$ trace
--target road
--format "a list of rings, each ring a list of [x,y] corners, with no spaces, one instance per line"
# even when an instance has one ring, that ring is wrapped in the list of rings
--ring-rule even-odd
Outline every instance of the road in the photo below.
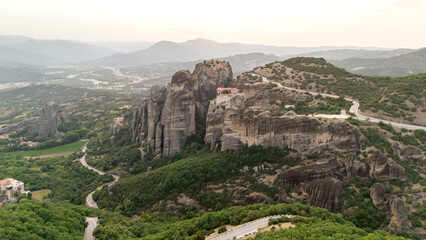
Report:
[[[86,217],[86,221],[88,224],[84,232],[84,240],[94,240],[93,232],[96,227],[97,227],[98,223],[98,217]],[[101,175],[105,175],[105,172],[99,170],[87,164],[86,159],[87,141],[86,145],[80,151],[84,153],[84,156],[80,158],[80,162],[84,167],[94,171]],[[100,186],[86,196],[86,205],[90,207],[97,208],[98,208],[97,204],[93,199],[93,194],[97,191],[103,188]],[[112,187],[119,179],[120,177],[117,175],[111,175],[114,177],[114,181],[108,185],[108,188]]]
[[[393,126],[400,128],[404,128],[410,130],[418,130],[418,129],[426,131],[426,127],[414,125],[395,122],[390,121],[373,117],[366,116],[359,113],[359,108],[360,104],[356,101],[345,97],[345,100],[352,102],[352,106],[350,107],[349,112],[354,114],[356,119],[361,120],[377,123],[381,121],[387,124],[391,124]],[[256,74],[252,74],[254,75],[262,77],[262,81],[264,82],[276,84],[278,87],[302,93],[309,93],[314,96],[319,95],[327,97],[336,98],[340,97],[336,95],[314,92],[305,90],[303,90],[284,86],[278,82],[270,81],[266,77]],[[346,115],[335,115],[317,114],[316,117],[335,118],[348,118],[351,116],[344,114]]]
[[[261,218],[244,224],[238,227],[215,236],[211,238],[206,238],[206,240],[225,240],[232,239],[235,237],[238,239],[246,234],[253,233],[253,231],[257,231],[260,228],[268,226],[269,219],[274,218],[279,218],[283,216],[285,216],[289,218],[293,218],[295,216],[291,215],[277,215],[273,216],[270,216]]]
[[[94,230],[98,224],[98,217],[86,217],[86,221],[88,224],[84,232],[84,240],[93,240],[95,239],[93,235]]]

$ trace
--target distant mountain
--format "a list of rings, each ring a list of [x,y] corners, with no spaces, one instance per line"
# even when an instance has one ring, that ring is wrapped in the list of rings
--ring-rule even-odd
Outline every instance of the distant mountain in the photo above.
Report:
[[[195,60],[197,61],[182,62],[178,62],[160,63],[134,67],[120,68],[121,72],[127,75],[136,75],[146,79],[142,84],[163,85],[169,83],[171,78],[176,71],[184,69],[188,70],[193,71],[196,64],[201,62],[204,60]],[[258,66],[267,64],[268,63],[280,60],[279,57],[271,54],[255,53],[249,54],[243,54],[235,55],[227,57],[219,58],[217,59],[224,61],[228,61],[231,65],[233,70],[234,76],[238,75],[244,72],[249,71]]]
[[[16,49],[23,51],[37,54],[41,54],[51,56],[57,61],[61,62],[74,62],[87,61],[93,59],[104,57],[110,55],[114,53],[114,51],[110,49],[93,45],[85,44],[72,41],[62,40],[37,40],[31,39],[24,42],[12,43],[3,45],[3,46]],[[44,63],[44,61],[40,61],[40,63]]]
[[[107,41],[102,41],[100,42],[85,42],[88,44],[94,45],[111,49],[115,51],[116,52],[124,53],[128,53],[136,51],[145,49],[155,44],[155,42],[149,42],[139,41],[127,42]]]
[[[53,63],[55,59],[54,57],[43,54],[34,53],[8,47],[0,46],[0,66],[9,66],[32,65],[37,65],[41,63],[49,63],[49,62]]]
[[[396,76],[403,76],[411,74],[424,73],[426,72],[426,47],[412,52],[397,56],[388,58],[364,59],[358,58],[354,58],[338,61],[331,61],[332,63],[349,71],[355,73],[366,75],[373,75]]]
[[[374,50],[352,49],[339,49],[335,50],[321,51],[307,53],[288,56],[280,56],[285,59],[296,57],[312,57],[323,58],[327,60],[340,60],[352,58],[360,58],[364,59],[379,58],[388,58],[405,54],[410,53],[416,51],[415,49],[406,49],[384,50]]]
[[[164,41],[159,42],[147,49],[125,54],[116,54],[89,62],[89,64],[97,65],[116,66],[124,67],[133,66],[142,66],[155,63],[170,62],[178,62],[193,61],[203,59],[215,58],[240,54],[257,53],[280,55],[286,54],[287,55],[308,53],[309,52],[330,50],[347,48],[360,49],[356,47],[279,47],[275,46],[259,45],[236,43],[219,43],[211,40],[201,39],[197,39],[179,43]]]
[[[31,39],[31,38],[23,36],[17,35],[0,35],[0,45],[11,44],[15,43],[19,43],[27,41]]]
[[[147,49],[134,52],[126,54],[120,53],[110,56],[92,61],[89,62],[89,64],[96,65],[119,66],[121,67],[126,66],[140,66],[152,64],[156,63],[175,62],[182,62],[195,60],[200,59],[204,59],[205,55],[204,55],[184,46],[181,44],[168,41],[160,41]]]

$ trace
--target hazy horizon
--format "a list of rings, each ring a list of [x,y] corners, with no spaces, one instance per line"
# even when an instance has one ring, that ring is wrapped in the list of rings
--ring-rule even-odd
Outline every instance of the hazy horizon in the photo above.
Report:
[[[426,0],[398,0],[394,1],[378,0],[373,2],[364,0],[356,1],[294,1],[229,1],[201,2],[193,0],[176,1],[161,1],[144,3],[136,1],[127,0],[117,3],[110,1],[87,1],[77,0],[71,3],[51,0],[32,1],[24,0],[17,2],[0,2],[0,35],[21,35],[39,39],[61,39],[83,41],[157,42],[163,40],[178,42],[199,38],[210,39],[222,43],[233,42],[282,46],[308,47],[313,46],[344,46],[402,48],[420,48],[425,46],[426,34],[422,29],[426,29]]]

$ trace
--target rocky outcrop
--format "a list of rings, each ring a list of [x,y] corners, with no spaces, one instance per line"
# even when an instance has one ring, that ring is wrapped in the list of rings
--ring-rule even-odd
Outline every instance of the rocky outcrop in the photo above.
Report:
[[[394,196],[389,200],[390,209],[391,207],[392,216],[389,225],[384,229],[393,234],[404,232],[406,232],[410,230],[411,226],[408,220],[408,209],[404,201],[399,198],[400,197]]]
[[[353,127],[345,121],[339,120],[326,122],[310,117],[297,115],[292,112],[283,113],[277,105],[270,105],[261,101],[252,106],[246,108],[243,96],[236,96],[224,102],[220,102],[217,98],[211,102],[207,116],[207,127],[205,140],[211,144],[212,148],[216,148],[220,143],[222,150],[232,149],[237,150],[245,146],[255,145],[285,147],[286,146],[306,154],[319,151],[330,150],[345,152],[355,151],[366,146],[368,141],[357,128]],[[258,95],[255,99],[262,99]]]
[[[315,162],[306,166],[303,166],[285,171],[277,175],[274,181],[274,186],[284,186],[282,185],[291,186],[298,186],[304,183],[319,179],[329,178],[333,178],[342,180],[343,176],[344,166],[339,162],[335,159],[332,159],[327,162]]]
[[[369,175],[369,170],[365,162],[357,158],[356,154],[354,152],[346,154],[345,159],[346,173],[346,177],[349,179],[353,177],[368,177]]]
[[[32,119],[25,120],[15,124],[2,128],[0,128],[0,134],[5,134],[17,131],[28,131],[29,128],[37,123],[39,119],[37,118],[30,118]]]
[[[117,134],[119,132],[123,129],[128,127],[128,124],[125,122],[121,123],[115,123],[110,126],[110,133],[113,135]]]
[[[273,204],[273,200],[269,197],[262,193],[254,192],[247,195],[238,203],[242,205],[257,204]]]
[[[408,145],[402,147],[400,152],[401,158],[403,161],[412,162],[416,163],[424,159],[424,154],[422,150],[414,146]]]
[[[333,178],[326,178],[324,179],[320,179],[310,182],[302,187],[302,189],[308,196],[308,204],[314,206],[325,208],[332,212],[344,212],[344,199],[343,195],[344,191],[342,182],[340,180]]]
[[[144,101],[137,102],[133,108],[132,123],[132,142],[140,142],[143,140],[144,134],[144,130],[145,122],[147,114],[147,110],[146,106],[147,102],[146,100],[142,100]]]
[[[205,120],[205,116],[209,105],[209,101],[216,96],[216,89],[223,86],[233,78],[231,66],[227,63],[215,60],[211,60],[196,65],[194,72],[182,71],[175,73],[170,84],[164,89],[153,89],[150,98],[143,101],[134,107],[133,111],[132,130],[133,134],[132,138],[133,142],[141,142],[145,151],[149,150],[155,153],[161,153],[165,156],[172,156],[176,153],[183,150],[186,138],[193,134],[204,132]]]
[[[378,208],[383,210],[383,206],[387,203],[386,198],[386,191],[384,187],[381,183],[376,183],[372,185],[370,189],[370,196],[374,205]]]
[[[391,159],[387,157],[380,151],[377,151],[367,158],[367,160],[370,166],[370,171],[369,173],[370,177],[382,180],[398,179],[405,180],[406,178],[405,169]]]
[[[29,133],[37,133],[39,137],[53,136],[58,137],[62,136],[57,129],[60,124],[65,122],[69,122],[70,120],[69,116],[61,110],[58,104],[51,102],[45,105],[42,109],[41,116],[37,118],[30,119],[7,127],[0,130],[0,134],[8,133],[15,131],[25,131]]]

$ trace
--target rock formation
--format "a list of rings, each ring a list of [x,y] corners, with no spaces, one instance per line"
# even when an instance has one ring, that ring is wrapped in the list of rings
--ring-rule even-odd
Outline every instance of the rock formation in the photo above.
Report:
[[[372,185],[370,189],[370,196],[374,205],[378,208],[381,209],[383,209],[383,205],[387,203],[386,198],[386,191],[384,187],[381,183],[376,183]]]
[[[223,86],[233,78],[231,66],[228,63],[212,60],[197,64],[193,73],[186,71],[180,71],[174,74],[171,82],[166,89],[159,88],[153,89],[150,98],[141,102],[133,108],[133,117],[132,126],[133,134],[132,138],[133,142],[141,142],[144,151],[151,151],[155,153],[161,153],[165,156],[172,156],[176,153],[183,150],[186,138],[191,135],[198,133],[202,134],[205,123],[205,115],[208,109],[209,101],[216,96],[216,89]]]
[[[393,234],[409,231],[411,226],[408,220],[408,210],[406,205],[405,202],[398,197],[397,196],[393,196],[389,201],[390,209],[391,207],[392,217],[389,224],[385,229],[389,232]]]
[[[37,133],[39,137],[53,136],[57,137],[61,136],[57,129],[60,124],[64,122],[69,122],[70,120],[69,116],[61,110],[58,104],[51,102],[45,105],[42,109],[41,116],[38,118],[33,118],[10,126],[0,130],[0,134],[9,133],[15,131],[25,131],[29,133]]]
[[[335,151],[346,152],[355,151],[366,146],[368,141],[358,129],[349,124],[345,121],[340,120],[325,122],[305,116],[297,115],[293,112],[283,113],[278,106],[267,104],[267,100],[261,100],[262,96],[258,95],[253,99],[255,106],[246,106],[247,100],[242,96],[237,95],[226,100],[216,99],[211,101],[207,117],[206,125],[207,125],[205,141],[210,143],[212,148],[216,148],[220,143],[222,150],[232,149],[237,150],[245,146],[255,145],[285,147],[286,146],[306,154],[331,149]]]
[[[332,159],[327,162],[323,163],[319,162],[315,162],[306,166],[303,166],[288,170],[285,171],[277,175],[273,183],[277,186],[284,186],[282,185],[291,186],[298,186],[302,184],[302,183],[306,183],[314,180],[327,178],[329,177],[338,179],[343,180],[343,174],[344,166],[339,162],[335,159]]]
[[[424,159],[424,154],[422,150],[414,146],[408,145],[402,147],[400,153],[402,161],[403,160],[409,162],[419,162],[419,161]]]
[[[406,179],[405,169],[391,159],[387,157],[380,151],[375,151],[367,160],[371,166],[370,169],[370,173],[369,171],[370,177],[372,177],[381,180],[399,179],[404,180]]]
[[[114,135],[121,131],[123,129],[128,127],[128,126],[127,122],[123,121],[124,122],[116,121],[110,126],[110,131],[111,135]]]
[[[333,178],[326,178],[324,179],[320,179],[312,181],[302,187],[302,189],[308,196],[308,204],[314,206],[325,208],[332,212],[344,212],[344,199],[343,195],[344,191],[342,182],[340,180]]]

